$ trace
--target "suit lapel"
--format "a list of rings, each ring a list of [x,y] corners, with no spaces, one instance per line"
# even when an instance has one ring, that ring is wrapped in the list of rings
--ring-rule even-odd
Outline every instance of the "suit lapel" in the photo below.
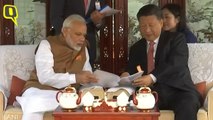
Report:
[[[166,40],[165,35],[166,34],[162,33],[159,39],[159,41],[156,52],[155,59],[155,64],[159,62],[157,61],[159,61],[162,50],[163,49],[165,44],[165,38]]]
[[[141,66],[144,71],[147,72],[147,42],[144,38],[143,40],[142,38],[141,43],[142,41],[140,49],[137,51],[143,51],[140,53],[141,55],[142,56],[144,57],[138,57],[142,60],[139,60],[142,62],[140,62],[142,66]],[[145,74],[146,74],[146,73],[145,72]]]

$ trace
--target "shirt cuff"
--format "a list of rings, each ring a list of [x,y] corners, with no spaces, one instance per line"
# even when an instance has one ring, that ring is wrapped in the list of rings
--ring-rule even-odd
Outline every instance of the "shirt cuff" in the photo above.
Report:
[[[76,78],[75,74],[70,74],[70,79],[69,79],[71,84],[77,83],[76,82]]]
[[[152,79],[155,84],[157,80],[156,78],[153,74],[149,74]]]
[[[97,24],[96,25],[97,28],[101,27],[102,23],[99,23]]]

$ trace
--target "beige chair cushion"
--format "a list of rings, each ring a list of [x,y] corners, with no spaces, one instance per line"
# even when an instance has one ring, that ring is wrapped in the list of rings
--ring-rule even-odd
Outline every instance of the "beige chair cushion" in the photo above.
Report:
[[[9,105],[4,113],[3,120],[21,120],[22,116],[22,111],[20,107],[14,107],[11,105]],[[46,114],[45,112],[44,119],[45,120],[54,120],[53,115],[52,117],[52,112],[47,112]]]
[[[170,110],[160,110],[160,115],[159,120],[174,120],[174,112]],[[202,108],[200,110],[199,108],[198,115],[197,113],[198,119],[196,120],[208,120],[207,112]]]

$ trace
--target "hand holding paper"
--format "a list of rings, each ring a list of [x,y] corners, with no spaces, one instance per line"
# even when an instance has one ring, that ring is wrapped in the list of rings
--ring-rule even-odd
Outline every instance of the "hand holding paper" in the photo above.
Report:
[[[100,10],[100,13],[102,13],[106,16],[105,17],[113,15],[119,12],[122,12],[120,10],[114,9],[107,5],[108,6],[106,6]]]
[[[130,85],[131,86],[133,81],[138,78],[142,76],[143,72],[144,71],[139,71],[141,72],[138,72],[132,75],[126,77],[122,77],[120,80],[119,84],[122,86],[124,86],[122,85],[126,86]]]
[[[107,5],[105,6],[100,10],[98,11],[102,14],[103,14],[104,17],[110,16],[122,11],[114,9]],[[95,15],[92,15],[88,18],[86,18],[86,22],[89,23],[93,21],[94,21],[94,17],[96,19],[98,19],[93,16]],[[96,12],[98,12],[97,10]],[[94,12],[93,14],[95,14]]]
[[[136,86],[149,86],[154,83],[153,82],[153,81],[151,76],[149,75],[145,75],[141,77],[140,78],[133,81],[133,85]]]
[[[120,85],[119,84],[123,86],[123,85],[128,86],[132,86],[132,81],[140,77],[143,73],[143,71],[136,73],[132,75],[126,77],[120,78],[121,77],[117,75],[109,72],[100,70],[96,70],[94,73],[94,74],[98,80],[98,82],[96,83],[91,83],[84,86],[96,86],[109,87],[107,88],[111,87],[115,87]]]

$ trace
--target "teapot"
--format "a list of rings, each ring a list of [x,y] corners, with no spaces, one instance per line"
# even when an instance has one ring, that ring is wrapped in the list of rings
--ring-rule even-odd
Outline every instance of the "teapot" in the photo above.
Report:
[[[153,93],[149,87],[142,87],[136,92],[136,96],[134,93],[133,96],[133,102],[136,106],[138,109],[153,109],[155,105],[158,100],[158,96],[157,92],[153,91]]]
[[[79,97],[79,95],[77,93],[75,88],[70,86],[67,87],[63,90],[57,92],[56,97],[56,99],[60,106],[65,109],[73,109],[77,107],[80,103],[81,101],[81,97]]]

